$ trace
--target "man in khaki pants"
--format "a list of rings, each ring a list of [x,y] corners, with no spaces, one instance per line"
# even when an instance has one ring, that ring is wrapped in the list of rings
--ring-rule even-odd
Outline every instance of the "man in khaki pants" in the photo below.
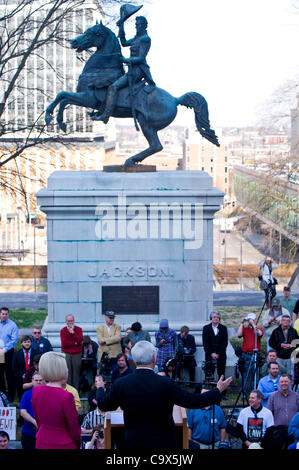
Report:
[[[115,314],[113,311],[105,311],[105,323],[97,327],[97,337],[99,346],[98,355],[98,359],[100,363],[102,356],[103,352],[109,352],[109,358],[116,358],[117,355],[122,352],[121,347],[121,325],[114,324]]]

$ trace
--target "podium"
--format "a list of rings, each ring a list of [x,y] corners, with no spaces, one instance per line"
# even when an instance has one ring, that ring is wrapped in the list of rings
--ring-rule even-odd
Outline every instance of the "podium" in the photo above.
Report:
[[[104,430],[105,445],[105,449],[111,449],[112,441],[114,430],[119,433],[121,427],[124,431],[123,411],[120,409],[106,413],[105,419]],[[178,435],[178,439],[179,447],[183,449],[188,449],[188,435],[187,416],[185,408],[174,405],[173,410],[173,417]]]

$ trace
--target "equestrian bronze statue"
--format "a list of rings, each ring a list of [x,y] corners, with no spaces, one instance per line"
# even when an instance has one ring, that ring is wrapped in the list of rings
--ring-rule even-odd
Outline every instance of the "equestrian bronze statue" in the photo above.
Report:
[[[164,149],[159,139],[157,132],[171,124],[176,117],[178,104],[194,109],[196,126],[201,135],[215,145],[219,146],[218,139],[214,131],[210,127],[207,101],[203,96],[195,92],[189,92],[178,98],[174,97],[164,90],[156,86],[145,58],[150,48],[151,42],[147,32],[147,19],[142,16],[136,17],[136,35],[128,41],[125,36],[124,23],[131,15],[141,8],[126,4],[120,8],[120,19],[117,23],[120,41],[112,31],[101,22],[87,29],[85,33],[70,41],[72,48],[79,52],[95,47],[96,50],[87,61],[79,78],[76,93],[64,91],[58,93],[54,101],[47,107],[45,116],[46,124],[50,123],[53,118],[53,110],[59,104],[57,120],[59,126],[65,133],[66,125],[63,121],[63,113],[66,105],[75,105],[90,108],[95,111],[89,113],[92,120],[100,120],[107,123],[110,117],[124,118],[133,117],[137,131],[140,126],[143,133],[150,147],[127,159],[123,165],[128,166],[133,166],[142,161],[147,157]],[[126,58],[122,55],[120,43],[124,47],[130,47],[130,57]],[[125,63],[129,67],[126,73],[124,69]]]

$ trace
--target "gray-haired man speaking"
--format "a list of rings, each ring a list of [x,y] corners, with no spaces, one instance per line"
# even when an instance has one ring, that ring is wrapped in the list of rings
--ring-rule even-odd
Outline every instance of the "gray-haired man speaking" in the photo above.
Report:
[[[229,385],[232,379],[231,377],[224,381],[221,377],[215,389],[200,395],[190,393],[182,389],[173,381],[167,377],[162,377],[154,373],[154,369],[156,361],[156,347],[147,341],[139,341],[132,349],[131,353],[137,367],[134,373],[115,382],[108,393],[104,391],[104,384],[97,390],[97,400],[99,408],[104,411],[115,410],[120,406],[124,412],[125,436],[125,448],[141,448],[150,449],[154,448],[173,449],[177,448],[175,425],[173,419],[173,404],[188,408],[201,408],[213,404],[219,403],[221,394]]]

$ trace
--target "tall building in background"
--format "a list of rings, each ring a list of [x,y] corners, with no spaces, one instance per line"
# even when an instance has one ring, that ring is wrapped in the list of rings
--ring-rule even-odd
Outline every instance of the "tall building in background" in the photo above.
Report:
[[[290,153],[291,157],[297,157],[298,159],[299,153],[299,94],[297,94],[297,104],[295,108],[291,110],[291,146]]]
[[[54,170],[101,170],[104,162],[115,149],[115,126],[112,118],[107,126],[100,122],[94,122],[89,119],[86,108],[70,106],[64,111],[64,120],[67,124],[67,136],[61,131],[57,132],[55,120],[58,107],[56,108],[53,122],[47,129],[49,135],[59,135],[61,142],[50,142],[24,150],[21,155],[0,168],[0,182],[5,180],[7,188],[1,187],[0,198],[0,248],[15,248],[20,245],[20,237],[24,240],[33,220],[38,218],[39,212],[36,204],[35,195],[38,190],[46,185],[47,178]],[[89,56],[88,51],[79,55],[69,46],[69,40],[83,33],[86,29],[102,19],[97,1],[89,0],[80,5],[63,19],[61,26],[64,39],[46,44],[31,54],[13,89],[2,117],[8,131],[0,137],[0,153],[2,158],[9,155],[27,139],[35,138],[34,130],[30,135],[28,129],[39,119],[44,119],[44,111],[60,91],[76,91],[77,81]],[[0,23],[0,27],[5,27],[8,31],[15,31],[25,20],[28,10],[20,8],[21,0],[0,0],[0,18],[19,8],[18,14],[7,15],[7,20]],[[37,23],[45,19],[54,2],[37,0],[30,5],[34,8],[39,4],[44,4],[43,8],[36,11],[32,16],[32,21]],[[15,58],[9,65],[11,72],[6,75],[6,85],[22,56]],[[2,100],[4,87],[0,84],[0,104]],[[26,32],[28,40],[31,32]],[[6,38],[3,33],[2,44]],[[46,38],[46,29],[42,34]],[[21,195],[26,192],[26,199]],[[61,34],[57,30],[57,38]],[[15,236],[18,231],[18,240]]]
[[[229,150],[224,138],[222,138],[222,129],[216,129],[215,131],[221,143],[220,148],[214,145],[202,137],[196,129],[188,129],[184,145],[182,170],[198,170],[207,172],[213,179],[213,184],[219,189],[227,194],[229,191]]]
[[[69,40],[82,33],[97,20],[101,19],[100,13],[95,3],[91,0],[77,7],[75,11],[68,13],[62,21],[60,29],[64,32],[63,39],[58,42],[50,42],[30,54],[25,66],[11,94],[3,117],[10,126],[11,130],[18,129],[20,134],[23,127],[32,126],[40,117],[46,108],[61,90],[76,91],[77,81],[84,65],[84,60],[89,57],[87,53],[82,53],[81,58],[76,57],[76,52],[70,48]],[[70,106],[65,112],[65,120],[68,124],[68,131],[72,133],[93,133],[95,129],[92,121],[86,118],[86,109],[74,106]],[[20,10],[19,14],[14,14],[7,18],[5,25],[8,31],[15,31],[28,15],[28,7]],[[45,4],[42,9],[38,9],[31,17],[31,21],[37,25],[46,18],[48,12],[52,6],[52,2],[44,2]],[[9,0],[0,0],[1,17],[6,11],[13,11],[21,2]],[[15,69],[21,58],[17,57],[8,63],[8,67]],[[50,132],[58,129],[54,123],[47,128]],[[47,39],[47,28],[42,32],[41,39]],[[24,39],[30,40],[30,32],[26,31]],[[32,35],[37,31],[32,27]],[[57,30],[57,38],[61,34]],[[56,13],[59,15],[60,9]]]

